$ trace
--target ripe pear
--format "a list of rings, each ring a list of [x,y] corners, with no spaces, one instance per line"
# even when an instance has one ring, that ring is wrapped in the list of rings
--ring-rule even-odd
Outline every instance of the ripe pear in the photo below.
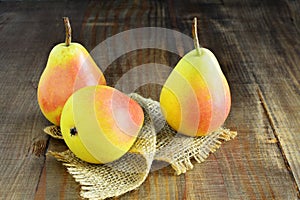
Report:
[[[66,41],[55,46],[50,52],[46,67],[41,76],[39,81],[37,95],[40,108],[45,117],[51,122],[56,125],[60,125],[60,119],[62,110],[65,103],[72,93],[85,86],[96,85],[100,84],[105,85],[106,81],[101,71],[87,51],[81,44],[71,42],[71,27],[68,18],[64,18],[64,21],[66,29]]]
[[[144,114],[142,109],[138,103],[118,90],[108,86],[99,85],[85,87],[73,93],[66,103],[63,109],[61,119],[61,130],[64,140],[71,151],[79,158],[87,162],[98,164],[111,162],[118,159],[128,151],[135,141],[144,121]]]
[[[194,22],[193,36],[194,36],[195,49],[187,53],[177,64],[166,81],[162,89],[160,96],[160,100],[162,112],[170,126],[177,131],[188,136],[202,136],[207,135],[220,127],[225,121],[229,113],[231,105],[231,98],[229,85],[214,54],[208,49],[200,47],[197,35],[197,20],[195,17]]]

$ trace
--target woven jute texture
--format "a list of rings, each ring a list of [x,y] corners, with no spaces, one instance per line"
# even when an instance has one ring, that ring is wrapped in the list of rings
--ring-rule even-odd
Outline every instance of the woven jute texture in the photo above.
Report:
[[[178,133],[167,124],[161,112],[159,103],[150,99],[145,98],[135,93],[128,95],[137,101],[143,107],[145,115],[145,120],[142,128],[135,143],[128,153],[119,159],[111,163],[102,165],[89,164],[79,159],[69,150],[62,152],[48,152],[66,166],[68,171],[81,186],[81,191],[80,195],[84,198],[91,199],[104,199],[110,197],[118,196],[137,188],[145,181],[151,169],[152,164],[154,160],[164,161],[172,166],[177,175],[185,172],[193,168],[192,159],[201,164],[207,158],[209,154],[217,150],[220,146],[222,142],[232,140],[237,134],[236,132],[221,128],[207,136],[199,137],[188,137]],[[62,139],[59,127],[51,126],[44,129],[45,132],[55,138]]]

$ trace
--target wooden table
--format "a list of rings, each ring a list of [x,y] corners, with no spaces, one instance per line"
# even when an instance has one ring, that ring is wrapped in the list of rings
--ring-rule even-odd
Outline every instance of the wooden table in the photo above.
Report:
[[[65,168],[51,156],[46,156],[47,150],[65,150],[64,142],[52,139],[43,133],[42,129],[49,124],[40,112],[37,102],[36,91],[39,78],[46,64],[49,52],[54,45],[64,41],[64,27],[62,21],[62,16],[70,16],[73,32],[73,40],[81,43],[90,51],[107,38],[123,31],[143,27],[162,27],[178,31],[191,36],[192,17],[196,16],[199,20],[199,35],[200,43],[214,52],[230,85],[232,94],[232,110],[224,126],[238,132],[237,138],[225,144],[202,164],[196,164],[193,170],[175,177],[173,169],[169,166],[151,173],[142,186],[137,190],[115,199],[295,199],[299,198],[300,176],[300,28],[300,2],[296,0],[234,0],[146,1],[142,3],[138,1],[123,0],[119,1],[45,2],[0,2],[0,173],[0,199],[79,199],[79,186],[67,172]],[[181,38],[174,37],[173,41],[177,49],[177,53],[172,53],[158,49],[140,49],[124,54],[111,63],[104,72],[109,86],[115,86],[122,76],[136,66],[148,63],[158,63],[173,67],[186,51]],[[142,95],[158,100],[161,87],[158,83],[166,79],[157,71],[157,82],[140,86],[135,91]],[[119,88],[124,90],[136,81],[143,80],[147,75],[142,76],[132,76]]]

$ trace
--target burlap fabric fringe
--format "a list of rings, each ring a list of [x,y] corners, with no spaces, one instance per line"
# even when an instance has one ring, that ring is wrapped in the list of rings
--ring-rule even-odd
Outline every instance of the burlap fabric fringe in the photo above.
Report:
[[[222,128],[207,136],[194,138],[179,134],[167,125],[161,112],[159,103],[150,99],[144,98],[137,94],[133,93],[128,96],[134,99],[143,107],[145,115],[145,121],[142,129],[139,134],[138,138],[131,150],[117,161],[103,165],[99,165],[89,164],[75,157],[73,153],[68,150],[64,152],[48,152],[66,166],[68,171],[81,186],[81,191],[80,195],[84,198],[93,199],[103,199],[118,196],[137,188],[144,182],[150,171],[154,160],[164,161],[170,164],[174,169],[178,175],[187,171],[193,168],[192,159],[196,160],[199,164],[207,158],[209,154],[217,150],[223,141],[228,141],[234,138],[238,133]],[[54,126],[45,127],[45,132],[55,138],[62,139],[59,128]]]

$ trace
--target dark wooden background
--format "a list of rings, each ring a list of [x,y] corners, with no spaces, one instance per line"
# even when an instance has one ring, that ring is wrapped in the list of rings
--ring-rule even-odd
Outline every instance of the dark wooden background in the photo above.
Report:
[[[39,78],[45,66],[49,52],[54,45],[64,41],[64,27],[62,21],[62,16],[69,16],[73,29],[73,40],[81,43],[90,51],[98,44],[111,36],[129,29],[148,26],[163,27],[176,30],[191,36],[191,23],[194,16],[199,18],[199,35],[200,43],[214,52],[230,85],[232,94],[232,110],[224,126],[239,132],[237,138],[225,144],[202,164],[195,164],[194,170],[176,177],[172,168],[168,167],[152,172],[141,187],[116,199],[299,199],[300,172],[300,0],[240,0],[138,1],[120,0],[122,1],[28,2],[0,2],[0,199],[79,199],[79,186],[67,172],[63,166],[53,158],[45,155],[49,150],[65,150],[64,142],[49,138],[41,130],[50,123],[42,116],[37,103],[36,91]],[[105,73],[109,85],[114,86],[124,73],[138,65],[154,62],[173,67],[187,49],[182,49],[182,40],[174,37],[174,44],[178,46],[178,55],[155,49],[146,49],[130,52],[120,57],[109,66]],[[158,100],[161,84],[146,84],[135,91],[144,96]],[[133,76],[120,89],[126,89],[131,81],[139,81],[143,76]],[[163,78],[157,70],[157,79],[161,82]]]

